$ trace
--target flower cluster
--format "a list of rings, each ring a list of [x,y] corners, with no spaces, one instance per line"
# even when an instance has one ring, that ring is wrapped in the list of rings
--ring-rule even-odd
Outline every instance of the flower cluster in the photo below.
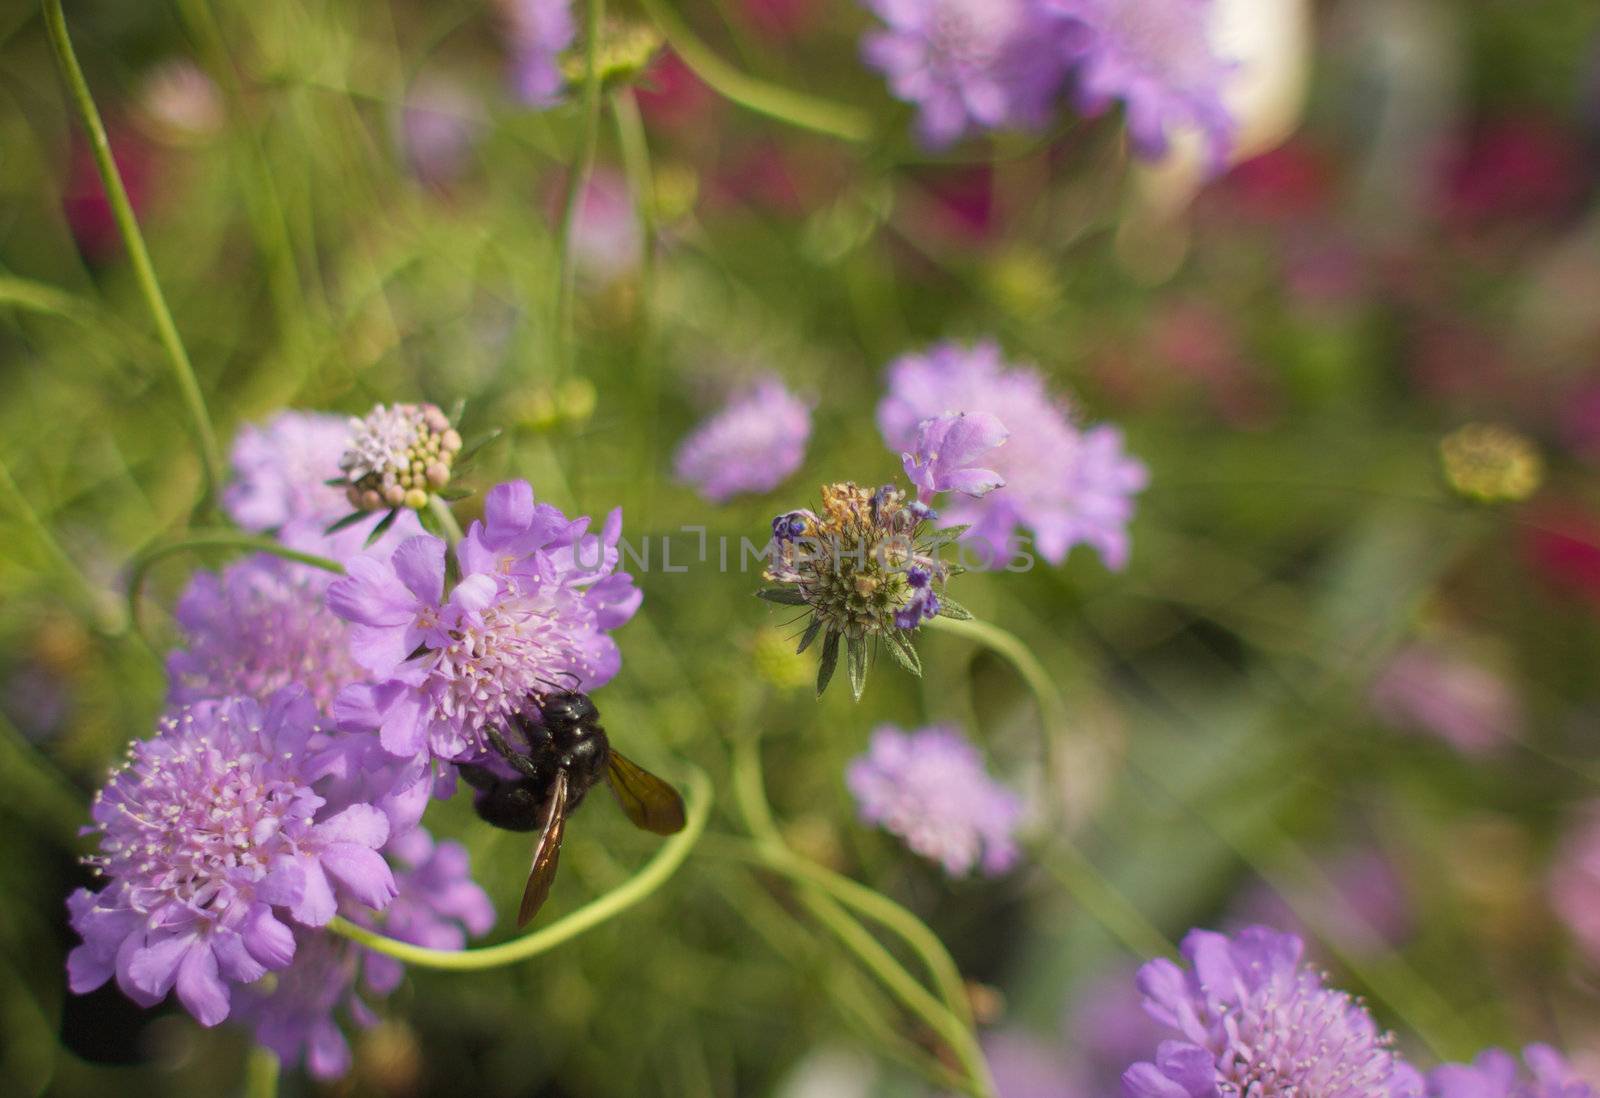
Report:
[[[244,697],[183,707],[163,722],[156,737],[133,745],[127,762],[96,796],[92,812],[100,850],[89,862],[108,883],[99,893],[80,889],[68,900],[73,928],[84,938],[68,959],[71,989],[86,992],[113,978],[134,1001],[152,1006],[172,991],[201,1024],[215,1025],[229,1015],[232,984],[248,984],[292,962],[297,948],[293,927],[324,927],[343,902],[381,911],[396,895],[395,880],[379,850],[389,838],[388,818],[370,803],[332,804],[318,789],[314,709],[303,693],[288,688],[263,703]]]
[[[337,465],[344,476],[346,500],[359,512],[406,507],[418,512],[427,506],[430,498],[448,486],[455,457],[462,448],[462,439],[442,410],[431,404],[401,404],[386,406],[379,404],[363,418],[349,420],[349,439]]]
[[[1205,930],[1190,931],[1181,945],[1187,969],[1165,958],[1150,961],[1139,970],[1138,981],[1149,1015],[1176,1034],[1161,1043],[1154,1060],[1135,1063],[1122,1077],[1126,1098],[1215,1098],[1219,1095],[1316,1095],[1320,1098],[1421,1098],[1422,1082],[1417,1073],[1391,1050],[1392,1038],[1380,1029],[1365,1008],[1348,994],[1326,986],[1318,973],[1302,964],[1304,945],[1300,938],[1257,926],[1231,937]]]
[[[1491,1049],[1480,1054],[1471,1065],[1447,1064],[1434,1069],[1427,1076],[1427,1098],[1595,1098],[1600,1091],[1579,1077],[1563,1056],[1549,1046],[1535,1044],[1523,1050],[1523,1059],[1531,1074],[1531,1079],[1520,1078],[1516,1058],[1503,1050]]]
[[[262,425],[248,424],[240,429],[231,453],[233,480],[222,495],[224,511],[240,527],[255,532],[290,529],[310,525],[319,530],[346,512],[344,493],[326,483],[333,476],[350,439],[350,427],[347,419],[333,414],[285,411]]]
[[[461,580],[446,592],[446,544],[425,534],[405,540],[392,555],[358,556],[328,591],[328,606],[351,625],[350,652],[367,673],[366,681],[344,688],[334,705],[338,724],[346,731],[377,732],[385,750],[401,758],[454,760],[478,757],[489,750],[484,731],[520,713],[537,717],[537,697],[557,687],[589,691],[613,678],[621,661],[610,632],[630,619],[643,598],[627,573],[618,571],[621,514],[613,511],[599,536],[588,533],[588,518],[572,520],[548,504],[535,504],[530,484],[522,481],[499,485],[487,495],[483,522],[474,524],[454,553]]]
[[[558,101],[565,82],[560,63],[560,55],[572,45],[577,33],[571,0],[504,0],[503,8],[508,26],[513,68],[513,78],[518,96],[531,107],[549,107]]]
[[[723,503],[737,494],[769,492],[789,477],[802,463],[811,431],[811,408],[775,378],[764,378],[701,425],[680,445],[674,462],[677,479],[695,486],[703,497],[714,503]]]
[[[989,877],[1006,872],[1017,862],[1018,852],[1013,834],[1024,813],[1019,797],[987,776],[979,751],[951,726],[935,726],[908,733],[886,724],[874,730],[867,753],[852,761],[845,778],[863,821],[880,826],[903,839],[914,853],[939,863],[950,876],[964,876],[976,868]]]
[[[1065,406],[1050,395],[1043,378],[1035,369],[1006,364],[996,344],[985,342],[969,347],[943,342],[924,353],[904,355],[889,366],[888,391],[876,410],[880,431],[891,450],[904,451],[930,442],[922,437],[925,423],[949,413],[986,413],[1003,426],[1007,442],[986,459],[998,489],[988,493],[968,492],[945,507],[945,516],[952,524],[970,526],[965,540],[981,548],[990,567],[1009,561],[1017,552],[1016,534],[1022,529],[1032,530],[1036,550],[1049,563],[1061,563],[1075,544],[1093,546],[1109,568],[1122,569],[1130,555],[1127,527],[1134,510],[1133,496],[1145,487],[1148,477],[1144,465],[1124,452],[1121,433],[1113,426],[1077,427]]]
[[[939,546],[924,534],[927,520],[935,515],[931,508],[889,484],[872,491],[848,482],[823,487],[821,514],[806,509],[776,516],[765,578],[782,586],[757,592],[771,602],[809,608],[811,617],[798,648],[802,652],[821,635],[823,642],[817,689],[820,695],[832,677],[843,643],[854,694],[859,697],[863,690],[869,646],[881,639],[908,669],[921,668],[907,634],[938,613],[961,615],[962,610],[939,594],[953,569],[935,555]]]
[[[862,0],[886,26],[869,32],[862,42],[865,61],[885,74],[894,95],[918,108],[917,128],[924,145],[941,149],[974,130],[1037,129],[1046,122],[1060,93],[1068,91],[1080,113],[1097,114],[1114,101],[1124,102],[1130,143],[1137,154],[1152,159],[1163,155],[1180,128],[1200,134],[1213,170],[1223,167],[1237,127],[1222,94],[1233,68],[1214,49],[1214,0]]]

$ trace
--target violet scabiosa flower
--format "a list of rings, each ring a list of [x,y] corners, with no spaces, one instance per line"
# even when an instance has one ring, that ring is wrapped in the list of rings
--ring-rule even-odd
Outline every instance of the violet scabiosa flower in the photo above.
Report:
[[[1018,528],[1031,528],[1039,555],[1058,565],[1075,544],[1093,546],[1110,569],[1124,567],[1130,547],[1126,528],[1134,511],[1133,496],[1148,483],[1146,467],[1124,452],[1121,433],[1112,426],[1096,426],[1083,431],[1074,426],[1064,405],[1049,394],[1042,376],[1034,368],[1007,366],[994,342],[983,342],[969,348],[953,343],[938,344],[925,353],[902,356],[888,368],[888,391],[876,410],[880,431],[891,449],[904,452],[913,448],[924,421],[948,412],[988,413],[1005,426],[1008,440],[984,459],[1004,484],[980,499],[952,499],[943,510],[945,519],[955,525],[969,525],[965,540],[983,547],[987,564],[997,565],[1011,558],[1018,548],[1015,538]]]
[[[777,377],[768,377],[729,403],[725,408],[701,424],[679,447],[675,461],[676,478],[696,487],[700,494],[711,502],[722,503],[740,493],[762,493],[774,489],[798,469],[803,460],[811,431],[810,406],[790,392]]]
[[[1204,930],[1190,931],[1181,946],[1188,970],[1162,957],[1140,968],[1137,980],[1149,1015],[1178,1034],[1160,1045],[1154,1062],[1135,1063],[1122,1077],[1126,1098],[1213,1098],[1220,1094],[1272,1096],[1315,1095],[1319,1098],[1421,1098],[1421,1078],[1391,1050],[1392,1037],[1381,1031],[1363,1006],[1346,993],[1325,986],[1320,975],[1302,964],[1303,943],[1298,937],[1254,926],[1231,937]]]
[[[1563,843],[1550,876],[1548,889],[1551,905],[1593,964],[1600,966],[1600,804],[1595,804]]]
[[[599,537],[588,533],[588,518],[570,520],[550,504],[536,504],[527,481],[502,484],[487,495],[484,521],[474,524],[455,552],[461,581],[445,591],[446,543],[428,534],[407,539],[388,560],[375,556],[358,557],[328,591],[329,608],[355,626],[351,634],[352,655],[369,673],[369,681],[345,688],[334,706],[341,729],[378,732],[384,749],[397,756],[460,760],[490,751],[483,731],[521,713],[537,718],[537,697],[558,688],[589,691],[613,678],[621,659],[610,632],[630,619],[643,598],[627,573],[618,571],[621,510],[611,512]]]
[[[1523,1058],[1532,1078],[1519,1078],[1517,1058],[1499,1049],[1490,1049],[1479,1055],[1471,1065],[1447,1064],[1434,1069],[1426,1076],[1427,1098],[1595,1098],[1600,1091],[1577,1075],[1561,1054],[1549,1046],[1536,1044],[1523,1049]]]
[[[764,578],[781,586],[757,591],[758,596],[781,605],[810,608],[810,621],[800,639],[798,652],[823,637],[817,684],[819,696],[830,682],[843,644],[853,694],[858,700],[864,689],[869,650],[881,641],[905,668],[920,675],[920,662],[908,634],[922,622],[941,613],[953,617],[971,616],[942,595],[943,585],[956,569],[936,558],[937,544],[925,529],[927,520],[937,516],[924,502],[907,500],[904,493],[890,484],[872,491],[847,482],[823,487],[821,515],[805,509],[776,516]]]
[[[444,412],[432,404],[400,404],[389,406],[378,404],[366,417],[349,419],[346,447],[336,463],[344,476],[346,501],[359,512],[406,507],[418,512],[427,506],[431,498],[448,486],[455,457],[462,450],[462,439]]]
[[[864,37],[862,51],[866,63],[884,73],[894,96],[918,107],[917,129],[924,144],[933,148],[946,147],[972,129],[1037,128],[1045,122],[1064,74],[1064,58],[1054,26],[1037,9],[1035,0],[866,0],[866,4],[887,26]]]
[[[223,508],[233,521],[246,530],[262,532],[305,523],[320,529],[349,511],[343,491],[325,482],[338,475],[340,461],[352,433],[347,418],[331,414],[285,411],[261,425],[248,424],[239,429],[230,457],[235,480],[223,492]]]
[[[857,802],[861,818],[900,837],[915,854],[939,863],[950,876],[965,876],[976,868],[989,877],[1004,873],[1016,863],[1019,854],[1013,835],[1024,813],[1018,795],[988,777],[980,753],[952,726],[935,726],[909,733],[887,724],[873,731],[868,751],[850,763],[845,783]]]
[[[365,676],[348,652],[347,624],[327,610],[323,600],[333,574],[265,554],[256,554],[230,565],[219,574],[202,571],[194,574],[176,606],[176,618],[183,635],[183,646],[168,655],[169,701],[177,705],[241,695],[263,700],[280,688],[296,683],[303,687],[319,711],[328,713],[340,688]]]
[[[72,926],[84,939],[68,957],[69,985],[77,993],[90,991],[112,978],[139,1005],[153,1006],[175,988],[184,1007],[204,1025],[215,1025],[230,1014],[230,984],[249,984],[292,960],[296,945],[290,924],[320,928],[333,917],[341,900],[381,910],[396,895],[392,872],[377,851],[389,837],[387,819],[372,805],[353,804],[331,813],[309,777],[315,711],[302,693],[286,689],[264,703],[240,697],[190,706],[164,720],[157,737],[132,745],[129,760],[96,796],[92,810],[101,850],[88,861],[110,883],[96,894],[80,889],[68,900]]]
[[[1489,755],[1521,732],[1521,706],[1510,682],[1490,667],[1473,659],[1464,645],[1419,640],[1400,649],[1389,660],[1370,688],[1369,701],[1378,717],[1391,727],[1428,733],[1467,755]]]
[[[339,1023],[341,1013],[362,1028],[377,1022],[369,999],[380,999],[394,992],[403,977],[403,966],[396,959],[364,949],[346,938],[298,932],[296,957],[268,993],[248,993],[239,1013],[253,1027],[257,1040],[289,1065],[303,1060],[310,1075],[324,1081],[342,1076],[350,1066],[350,1048]],[[466,849],[453,842],[435,843],[425,830],[417,829],[390,843],[384,853],[394,868],[397,895],[379,920],[351,908],[346,916],[363,925],[377,925],[389,937],[434,949],[462,949],[468,935],[484,935],[494,924],[494,910],[485,892],[470,879]]]
[[[1151,160],[1166,154],[1175,127],[1190,127],[1202,133],[1210,169],[1218,172],[1225,166],[1237,125],[1223,102],[1222,88],[1233,67],[1217,56],[1212,45],[1213,0],[1041,0],[1044,11],[1062,17],[1076,57],[1075,96],[1081,112],[1097,114],[1115,100],[1124,102],[1129,140],[1136,153]]]
[[[576,36],[576,26],[570,0],[503,0],[502,7],[506,17],[516,93],[528,105],[538,108],[546,108],[558,102],[565,83],[559,56],[572,45]]]

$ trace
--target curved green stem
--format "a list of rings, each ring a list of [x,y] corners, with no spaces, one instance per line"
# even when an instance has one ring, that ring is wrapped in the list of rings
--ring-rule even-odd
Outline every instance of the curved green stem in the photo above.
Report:
[[[136,630],[141,630],[139,611],[143,589],[148,573],[155,564],[169,556],[205,548],[231,548],[262,552],[338,574],[344,574],[344,567],[337,561],[292,549],[269,537],[247,534],[231,530],[202,530],[173,541],[147,547],[135,555],[130,565],[127,605],[128,617]]]
[[[873,133],[869,114],[856,108],[769,84],[746,75],[725,62],[693,34],[665,0],[640,0],[642,6],[674,50],[689,68],[713,90],[742,107],[800,128],[853,142],[866,142]]]
[[[1149,957],[1176,953],[1170,941],[1069,840],[1060,841],[1060,859],[1045,864],[1081,908],[1138,957]],[[1040,710],[1045,746],[1046,775],[1052,775],[1052,746],[1057,735],[1065,734],[1069,721],[1067,707],[1048,672],[1024,642],[1011,633],[992,624],[974,619],[960,620],[937,616],[923,625],[976,641],[1009,662],[1026,684]]]
[[[887,898],[875,893],[876,901],[865,901],[863,894],[871,891],[809,863],[790,852],[783,840],[764,793],[758,746],[753,738],[745,737],[734,742],[734,794],[755,840],[754,847],[759,860],[772,869],[805,879],[812,887],[803,887],[799,894],[803,903],[882,983],[945,1042],[961,1064],[970,1094],[995,1096],[995,1084],[976,1038],[963,984],[944,948],[916,918]],[[917,981],[892,954],[841,906],[841,900],[860,906],[864,912],[899,933],[928,963],[948,1002],[942,1002]],[[841,880],[854,887],[834,892]]]
[[[215,432],[194,370],[162,293],[132,207],[112,155],[106,131],[72,47],[59,0],[41,0],[46,31],[77,112],[89,138],[97,170],[139,286],[170,361],[178,388],[194,429],[210,498],[215,499],[223,481],[223,463]]]
[[[710,778],[697,767],[688,767],[687,822],[684,830],[670,838],[642,869],[618,887],[543,928],[502,944],[458,951],[432,949],[393,939],[335,916],[329,929],[373,950],[417,966],[450,971],[478,971],[522,962],[559,946],[644,900],[676,872],[704,832],[713,798]]]
[[[598,45],[605,0],[588,0],[586,7],[585,34],[585,76],[582,95],[583,129],[577,160],[570,171],[565,192],[558,240],[559,266],[556,306],[556,333],[559,340],[557,366],[558,372],[567,373],[573,362],[573,316],[576,275],[576,259],[573,247],[573,235],[594,161],[598,138],[601,101],[598,62]]]
[[[276,1054],[262,1046],[254,1046],[248,1054],[245,1065],[245,1083],[244,1090],[245,1098],[273,1098],[277,1095],[280,1072],[280,1063]]]

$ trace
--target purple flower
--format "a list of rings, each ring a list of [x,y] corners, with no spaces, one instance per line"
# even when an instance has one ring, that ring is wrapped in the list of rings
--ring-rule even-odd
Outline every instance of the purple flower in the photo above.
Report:
[[[761,493],[774,489],[797,470],[802,463],[811,431],[810,408],[775,378],[769,376],[730,402],[726,407],[700,425],[679,447],[675,461],[676,478],[692,485],[709,501],[720,504],[741,493]]]
[[[242,697],[188,706],[163,721],[157,737],[132,745],[129,760],[96,796],[91,812],[101,851],[89,861],[109,883],[98,894],[79,889],[68,900],[72,926],[84,940],[68,957],[69,985],[82,994],[112,979],[139,1005],[153,1006],[175,988],[184,1007],[204,1025],[215,1025],[230,1014],[230,984],[252,984],[269,970],[288,966],[297,949],[290,923],[319,928],[331,920],[341,900],[381,909],[396,895],[393,875],[377,851],[389,837],[385,814],[369,804],[352,804],[333,812],[312,785],[314,709],[303,693],[286,689],[264,703]]]
[[[618,572],[621,510],[611,512],[599,537],[587,533],[589,519],[570,520],[550,504],[536,504],[527,481],[496,486],[486,497],[484,521],[473,526],[456,551],[461,581],[445,592],[445,542],[426,534],[408,539],[389,557],[359,556],[329,589],[328,605],[352,624],[351,651],[370,679],[342,690],[334,707],[341,729],[378,732],[385,750],[409,760],[430,755],[445,760],[475,757],[490,750],[483,731],[521,713],[537,715],[537,697],[554,689],[592,689],[610,680],[621,664],[611,632],[631,618],[642,598],[628,573]]]
[[[555,105],[565,84],[559,62],[560,54],[572,46],[576,35],[576,26],[571,9],[571,0],[504,0],[503,7],[507,19],[515,88],[519,97],[530,106],[543,108]]]
[[[988,777],[980,753],[952,726],[934,726],[909,733],[889,724],[874,730],[867,753],[850,762],[845,780],[858,805],[862,821],[879,825],[902,838],[914,853],[940,863],[951,876],[966,876],[976,865],[988,876],[1003,874],[1017,862],[1018,852],[1013,836],[1024,812],[1018,795]]]
[[[1242,925],[1263,923],[1284,928],[1307,938],[1315,938],[1319,931],[1326,941],[1346,951],[1361,955],[1375,954],[1406,939],[1412,930],[1413,916],[1404,881],[1393,863],[1377,848],[1361,846],[1319,861],[1322,871],[1343,901],[1336,905],[1321,904],[1310,894],[1286,897],[1262,881],[1247,889],[1234,906],[1234,919]],[[1304,926],[1295,911],[1309,909],[1317,914],[1317,931]]]
[[[1535,1044],[1523,1049],[1523,1060],[1531,1072],[1532,1079],[1518,1079],[1518,1065],[1515,1057],[1499,1049],[1490,1049],[1479,1055],[1471,1065],[1445,1064],[1430,1071],[1426,1078],[1428,1098],[1594,1098],[1599,1092],[1586,1081],[1579,1078],[1563,1056],[1550,1046]]]
[[[1390,659],[1370,688],[1369,702],[1382,721],[1394,727],[1428,733],[1466,754],[1480,755],[1490,753],[1521,732],[1521,707],[1510,683],[1487,666],[1472,659],[1461,647],[1429,642],[1414,642],[1400,649]]]
[[[1036,128],[1045,123],[1065,71],[1065,58],[1055,26],[1041,15],[1034,0],[866,0],[866,4],[888,27],[864,36],[862,49],[865,62],[884,73],[894,96],[918,107],[917,129],[924,145],[935,148],[949,145],[971,129]]]
[[[1043,377],[1033,368],[1007,366],[994,342],[984,342],[968,348],[952,343],[938,344],[925,353],[905,355],[889,366],[888,392],[877,408],[878,425],[889,448],[902,452],[912,449],[923,421],[949,412],[988,413],[1009,431],[1008,441],[986,459],[1005,484],[981,499],[952,499],[943,516],[950,524],[972,524],[965,538],[984,546],[987,560],[996,565],[1013,555],[1018,528],[1031,528],[1039,554],[1052,563],[1060,563],[1075,544],[1090,544],[1112,570],[1124,567],[1129,551],[1127,527],[1134,510],[1132,497],[1148,483],[1144,465],[1124,453],[1120,431],[1107,425],[1080,430],[1071,423],[1067,409],[1048,393]]]
[[[1600,965],[1600,802],[1596,802],[1562,844],[1550,877],[1548,889],[1552,907],[1593,963]]]
[[[1194,127],[1204,136],[1209,164],[1215,172],[1225,165],[1237,126],[1222,99],[1222,88],[1233,67],[1217,57],[1210,42],[1214,0],[1041,0],[1045,11],[1063,17],[1077,60],[1075,95],[1079,109],[1088,115],[1101,112],[1114,100],[1124,101],[1129,139],[1136,153],[1151,160],[1165,154],[1175,127]]]
[[[269,993],[248,995],[239,1013],[254,1029],[257,1041],[274,1052],[285,1065],[303,1061],[312,1077],[325,1080],[341,1077],[350,1067],[350,1048],[338,1021],[341,1012],[363,1028],[377,1021],[367,999],[391,995],[403,977],[403,966],[393,958],[361,948],[346,938],[299,932],[296,956]],[[417,829],[390,843],[383,852],[393,865],[397,894],[379,920],[354,909],[345,912],[354,922],[378,927],[388,936],[432,949],[462,949],[468,934],[483,935],[493,926],[494,912],[486,893],[470,879],[466,850],[454,842],[435,843],[425,830]]]
[[[912,566],[906,570],[905,580],[910,593],[907,603],[894,612],[895,627],[904,630],[916,629],[924,621],[936,617],[940,609],[940,602],[932,584],[933,574],[929,569],[921,566]]]
[[[1160,1044],[1154,1061],[1134,1063],[1122,1077],[1126,1098],[1215,1098],[1219,1095],[1315,1095],[1319,1098],[1421,1098],[1421,1077],[1389,1049],[1393,1039],[1381,1031],[1363,1006],[1346,993],[1326,987],[1317,972],[1301,964],[1304,946],[1300,938],[1253,926],[1231,937],[1204,930],[1190,931],[1181,946],[1188,970],[1164,958],[1150,961],[1139,969],[1138,980],[1149,1015],[1178,1035]]]
[[[992,469],[979,467],[975,464],[1008,439],[1009,433],[1001,421],[985,413],[947,412],[925,420],[918,428],[914,451],[902,454],[903,467],[909,479],[919,490],[919,496],[925,504],[938,494],[954,491],[978,498],[1005,484],[1004,478]]]
[[[463,175],[483,123],[481,106],[468,89],[446,76],[426,75],[415,81],[409,89],[398,119],[398,135],[403,152],[412,170],[421,181],[436,185],[448,183]]]
[[[328,713],[340,688],[365,676],[348,652],[348,625],[326,609],[323,598],[334,577],[332,573],[265,554],[257,554],[230,565],[220,573],[195,572],[177,605],[176,618],[183,635],[183,646],[168,655],[169,701],[176,706],[240,694],[262,700],[285,685],[300,684],[320,711]]]
[[[246,530],[261,532],[296,525],[324,527],[347,514],[350,509],[341,490],[324,482],[339,475],[339,462],[349,440],[350,429],[345,416],[286,410],[262,425],[248,424],[240,428],[230,457],[235,479],[223,492],[223,508],[233,521]]]
[[[586,182],[578,205],[571,242],[577,269],[584,279],[602,286],[607,286],[619,281],[637,269],[641,261],[644,243],[634,203],[625,178],[617,172],[597,168]]]

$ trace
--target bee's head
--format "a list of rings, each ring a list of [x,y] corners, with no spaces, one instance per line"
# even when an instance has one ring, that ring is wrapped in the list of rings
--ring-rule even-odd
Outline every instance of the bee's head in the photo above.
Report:
[[[559,730],[572,730],[598,717],[598,711],[587,695],[579,692],[563,692],[545,696],[539,703],[543,725],[553,732]]]

